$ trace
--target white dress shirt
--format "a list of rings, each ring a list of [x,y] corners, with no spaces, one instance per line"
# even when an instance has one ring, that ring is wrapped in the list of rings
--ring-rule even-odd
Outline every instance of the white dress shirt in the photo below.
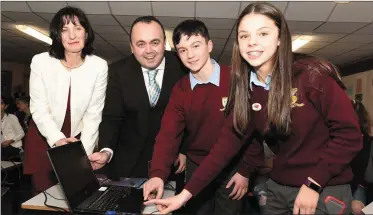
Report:
[[[10,145],[16,148],[22,148],[22,138],[23,138],[25,134],[16,116],[12,114],[4,114],[4,116],[1,120],[2,124],[1,130],[2,136],[3,137],[2,141],[9,140],[14,140],[14,142]]]
[[[66,112],[69,89],[71,89],[70,94],[71,126],[71,131],[70,136],[73,137],[81,133],[80,139],[82,142],[87,154],[91,154],[93,151],[98,139],[98,128],[102,118],[102,113],[104,105],[107,84],[108,68],[107,62],[101,58],[94,55],[87,55],[84,62],[81,66],[70,71],[65,68],[59,60],[51,56],[46,52],[34,56],[31,63],[30,86],[30,110],[34,121],[40,132],[47,140],[48,144],[52,147],[58,141],[66,137],[61,131]]]
[[[164,57],[160,65],[155,69],[153,70],[158,70],[158,72],[155,78],[156,83],[158,84],[160,90],[162,87],[163,80],[165,65],[165,57]],[[148,71],[150,70],[143,67],[141,67],[142,69],[143,74],[144,78],[145,85],[148,93],[149,100],[150,102],[149,83],[149,74]]]

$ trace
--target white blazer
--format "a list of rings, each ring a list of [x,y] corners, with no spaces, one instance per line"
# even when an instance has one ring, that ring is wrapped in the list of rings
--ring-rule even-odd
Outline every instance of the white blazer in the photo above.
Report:
[[[52,147],[59,140],[66,137],[61,131],[66,112],[69,89],[71,84],[70,100],[71,114],[71,136],[73,137],[81,133],[81,140],[87,153],[91,155],[98,139],[98,128],[102,118],[102,112],[104,105],[107,84],[108,66],[106,61],[94,55],[87,55],[83,64],[78,68],[69,71],[61,64],[60,60],[50,56],[48,52],[45,52],[34,56],[31,63],[30,85],[30,109],[32,117],[40,132],[47,140],[48,144]]]
[[[1,142],[6,140],[10,140],[12,139],[15,141],[10,145],[16,148],[22,148],[22,138],[23,138],[25,134],[16,116],[12,114],[4,114],[4,116],[2,120],[1,119],[2,125],[2,129],[1,127],[2,133],[2,138]]]

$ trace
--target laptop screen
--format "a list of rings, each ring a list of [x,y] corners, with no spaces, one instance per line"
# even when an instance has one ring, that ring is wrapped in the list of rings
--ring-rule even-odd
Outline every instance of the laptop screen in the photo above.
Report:
[[[48,155],[57,177],[60,184],[64,192],[71,210],[75,209],[78,205],[92,194],[99,189],[100,185],[94,173],[89,160],[81,142],[79,141],[77,142],[71,143],[58,147],[48,149]]]

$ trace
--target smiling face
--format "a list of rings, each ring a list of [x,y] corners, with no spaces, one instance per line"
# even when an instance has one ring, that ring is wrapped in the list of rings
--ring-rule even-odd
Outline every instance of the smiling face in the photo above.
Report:
[[[243,17],[241,21],[238,26],[238,40],[239,50],[241,55],[256,71],[261,70],[271,71],[274,61],[274,57],[279,45],[279,30],[274,21],[266,16],[258,14],[252,13]]]
[[[65,50],[65,52],[72,53],[78,53],[82,51],[85,45],[86,37],[86,31],[82,25],[80,23],[78,18],[74,16],[74,23],[71,21],[68,22],[65,17],[64,19],[64,23],[65,23],[61,31],[61,41]]]
[[[176,46],[177,51],[180,58],[184,65],[188,68],[193,72],[199,72],[205,66],[208,61],[210,57],[210,53],[212,50],[213,45],[211,40],[207,41],[206,42],[206,38],[205,38],[198,34],[199,35],[193,35],[189,37],[186,35],[182,35],[180,39],[180,41]]]
[[[150,23],[140,22],[137,23],[133,26],[131,34],[131,48],[132,52],[137,60],[141,65],[143,67],[147,69],[154,69],[158,67],[162,61],[164,54],[166,45],[164,36],[163,31],[161,27],[157,22],[151,21]]]

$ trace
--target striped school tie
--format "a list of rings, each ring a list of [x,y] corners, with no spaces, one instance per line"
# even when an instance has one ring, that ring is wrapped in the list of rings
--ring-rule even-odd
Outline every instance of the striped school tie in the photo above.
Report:
[[[156,83],[155,78],[158,72],[158,70],[148,70],[149,82],[149,99],[151,107],[154,107],[156,104],[160,94],[160,88],[158,84]]]

